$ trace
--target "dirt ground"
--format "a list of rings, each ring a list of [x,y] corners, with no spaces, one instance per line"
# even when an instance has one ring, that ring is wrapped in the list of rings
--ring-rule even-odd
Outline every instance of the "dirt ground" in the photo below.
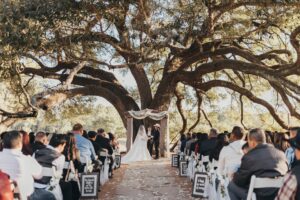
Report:
[[[101,188],[100,197],[99,199],[108,200],[170,200],[179,200],[185,199],[187,200],[195,198],[191,198],[192,184],[187,178],[178,176],[179,171],[178,168],[172,168],[170,160],[166,159],[162,159],[145,162],[138,162],[133,164],[127,165],[122,165],[120,169],[117,169],[114,173],[114,178],[109,181]]]

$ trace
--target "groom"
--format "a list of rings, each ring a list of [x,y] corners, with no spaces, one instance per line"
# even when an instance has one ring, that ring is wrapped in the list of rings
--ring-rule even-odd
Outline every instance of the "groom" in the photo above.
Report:
[[[153,142],[155,150],[155,157],[156,155],[155,159],[158,159],[159,157],[159,151],[160,135],[160,126],[159,124],[155,124],[153,129],[152,130],[151,135],[153,138]],[[152,156],[152,153],[151,154]]]

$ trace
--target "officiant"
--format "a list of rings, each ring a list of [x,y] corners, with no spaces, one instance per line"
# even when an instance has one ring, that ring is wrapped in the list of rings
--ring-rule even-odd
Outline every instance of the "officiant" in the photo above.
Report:
[[[151,156],[152,156],[153,152],[153,143],[152,128],[150,127],[148,127],[147,133],[148,139],[147,144],[147,148]]]
[[[154,144],[155,152],[155,159],[158,159],[159,157],[159,152],[160,136],[160,126],[159,124],[155,124],[153,127],[152,132],[151,130],[151,135],[153,138],[153,143],[152,147]],[[152,148],[150,154],[152,155]]]

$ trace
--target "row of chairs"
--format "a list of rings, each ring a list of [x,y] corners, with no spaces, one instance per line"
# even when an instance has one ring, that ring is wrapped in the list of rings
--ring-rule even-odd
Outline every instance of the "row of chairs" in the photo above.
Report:
[[[60,179],[62,178],[58,172],[55,166],[51,166],[53,167],[42,167],[42,176],[51,178],[49,186],[48,185],[47,190],[51,191],[55,196],[58,200],[62,199],[62,191],[60,190],[59,183]],[[97,172],[99,172],[99,182],[101,186],[105,184],[109,179],[109,166],[111,161],[110,161],[108,153],[104,152],[101,152],[100,156],[105,157],[105,161],[103,164],[102,162],[98,160],[98,163]],[[77,168],[76,170],[73,161],[66,161],[64,164],[64,168],[67,172],[64,181],[68,182],[69,181],[76,181],[80,190],[81,190],[81,186],[80,181],[81,173],[78,173]],[[87,163],[84,169],[84,173],[92,173],[95,169],[94,165],[95,166],[90,159],[86,158],[87,159],[83,162]],[[14,194],[15,200],[20,199],[19,190],[16,183],[12,181],[11,182],[11,187]],[[115,161],[113,168],[115,169],[119,168],[121,163],[120,162],[116,163]],[[113,157],[117,156],[121,157],[119,153],[115,152],[114,153]]]
[[[188,163],[187,172],[187,176],[193,183],[196,172],[200,172],[207,173],[210,181],[210,192],[207,192],[207,199],[229,200],[230,199],[228,194],[227,187],[231,178],[224,176],[220,176],[217,171],[218,163],[216,160],[209,161],[209,156],[204,156],[196,155],[193,151],[190,156],[185,155],[182,151],[178,155],[179,161],[185,161]],[[247,197],[247,200],[256,200],[256,195],[254,191],[255,189],[266,188],[279,188],[283,185],[284,177],[270,178],[266,178],[256,177],[254,174],[251,178],[250,184]]]

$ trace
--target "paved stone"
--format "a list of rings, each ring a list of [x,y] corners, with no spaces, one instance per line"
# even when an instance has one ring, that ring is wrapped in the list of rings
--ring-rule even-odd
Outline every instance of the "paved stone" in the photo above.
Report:
[[[120,169],[116,170],[114,174],[114,178],[108,182],[102,187],[102,191],[100,193],[100,199],[109,200],[168,200],[195,199],[191,197],[192,184],[187,178],[178,176],[179,172],[177,168],[171,168],[170,160],[166,159],[161,159],[145,162],[138,162],[133,164],[127,165],[123,165]]]

